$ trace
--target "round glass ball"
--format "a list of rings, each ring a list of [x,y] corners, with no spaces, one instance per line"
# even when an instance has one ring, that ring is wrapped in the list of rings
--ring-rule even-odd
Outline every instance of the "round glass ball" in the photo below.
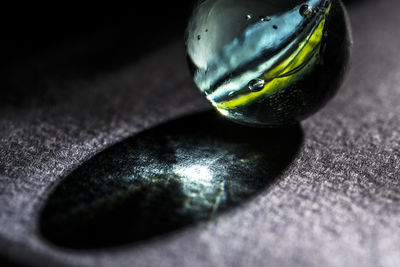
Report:
[[[185,42],[189,65],[195,84],[215,108],[225,117],[242,124],[271,127],[296,123],[316,112],[334,96],[343,79],[349,59],[351,43],[350,28],[345,8],[340,0],[202,0],[197,3],[189,20],[185,36]]]

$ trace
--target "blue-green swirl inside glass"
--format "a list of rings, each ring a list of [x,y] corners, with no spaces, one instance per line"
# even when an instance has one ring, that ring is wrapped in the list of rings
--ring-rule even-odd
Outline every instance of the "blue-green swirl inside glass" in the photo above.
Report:
[[[340,0],[207,0],[198,2],[189,21],[185,36],[186,49],[195,84],[217,110],[226,117],[241,124],[272,127],[296,123],[317,111],[334,96],[342,81],[348,62],[351,44],[349,25],[345,9]]]

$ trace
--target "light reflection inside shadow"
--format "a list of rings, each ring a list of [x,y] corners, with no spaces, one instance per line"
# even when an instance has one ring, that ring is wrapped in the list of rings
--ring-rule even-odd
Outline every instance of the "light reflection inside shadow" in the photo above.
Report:
[[[242,204],[267,188],[289,163],[298,150],[302,140],[302,132],[299,125],[283,129],[254,129],[236,125],[221,119],[214,112],[204,112],[166,123],[127,139],[98,154],[75,170],[58,185],[47,201],[40,218],[40,227],[43,237],[55,244],[63,247],[88,249],[124,245],[146,240],[174,231],[191,224],[214,219],[221,214]]]

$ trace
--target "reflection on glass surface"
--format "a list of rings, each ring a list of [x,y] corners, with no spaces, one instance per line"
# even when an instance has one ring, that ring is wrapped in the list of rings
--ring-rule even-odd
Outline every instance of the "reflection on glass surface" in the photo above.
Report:
[[[311,115],[326,103],[337,91],[344,74],[349,56],[350,41],[349,26],[346,16],[346,12],[340,0],[199,0],[189,20],[185,36],[186,51],[194,82],[209,101],[221,114],[232,120],[242,124],[262,126],[274,126],[295,123]]]

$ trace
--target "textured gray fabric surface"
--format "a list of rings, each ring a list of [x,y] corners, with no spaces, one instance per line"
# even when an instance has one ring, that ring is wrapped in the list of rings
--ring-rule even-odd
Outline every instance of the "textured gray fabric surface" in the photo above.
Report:
[[[65,72],[61,62],[70,56],[67,52],[41,60],[15,74],[15,94],[26,93],[28,97],[2,100],[0,110],[0,254],[12,261],[35,266],[53,265],[60,266],[400,266],[400,55],[398,51],[400,44],[400,2],[396,0],[367,1],[352,1],[348,8],[353,28],[354,42],[352,65],[346,81],[336,97],[321,112],[301,123],[304,139],[299,150],[291,162],[275,181],[248,201],[210,221],[183,228],[175,232],[149,240],[119,247],[90,250],[77,250],[58,247],[41,237],[39,230],[39,215],[53,189],[72,171],[100,152],[116,143],[167,121],[209,109],[208,105],[193,86],[186,65],[181,40],[173,42],[152,53],[120,68],[84,76]]]

